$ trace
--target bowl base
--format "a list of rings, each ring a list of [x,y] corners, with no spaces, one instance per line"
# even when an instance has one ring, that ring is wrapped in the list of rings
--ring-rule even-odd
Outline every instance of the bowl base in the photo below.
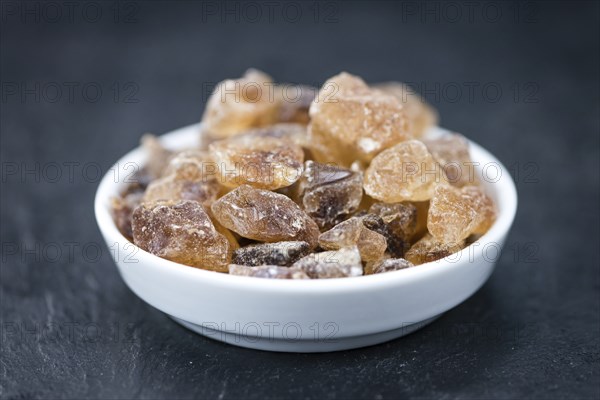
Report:
[[[297,340],[248,336],[229,331],[223,331],[196,324],[171,316],[172,319],[186,328],[206,337],[237,346],[265,351],[307,353],[328,352],[354,349],[378,344],[392,340],[409,334],[425,326],[438,318],[441,314],[431,318],[392,330],[373,334],[350,337],[314,340]]]

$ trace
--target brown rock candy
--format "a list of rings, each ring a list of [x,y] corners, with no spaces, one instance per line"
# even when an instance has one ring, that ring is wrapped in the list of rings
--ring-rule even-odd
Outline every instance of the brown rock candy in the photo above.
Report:
[[[306,126],[298,123],[278,123],[264,127],[251,129],[244,132],[239,136],[249,136],[255,138],[270,137],[289,140],[298,146],[306,149],[310,147],[309,139]]]
[[[353,217],[340,223],[319,236],[319,243],[320,247],[326,250],[336,250],[349,247],[356,246],[360,253],[361,259],[366,262],[378,260],[382,258],[385,252],[387,245],[386,238],[381,234],[367,228],[363,223],[363,218],[359,217]]]
[[[270,265],[273,266],[288,266],[292,264],[300,258],[306,255],[310,252],[310,247],[308,243],[303,241],[288,241],[286,242],[266,243],[262,244],[250,245],[236,250],[233,254],[232,263],[241,265],[250,266]]]
[[[340,278],[344,277],[359,276],[363,274],[363,269],[360,254],[356,247],[351,247],[338,250],[310,254],[302,258],[293,264],[291,268],[297,268],[305,272],[310,278],[315,279]]]
[[[384,231],[388,244],[388,252],[395,257],[401,257],[408,248],[409,244],[411,243],[417,232],[417,207],[411,203],[378,203],[373,204],[369,209],[369,213],[376,215],[381,218],[386,228]]]
[[[455,133],[442,136],[436,139],[424,139],[423,141],[434,158],[442,167],[450,183],[455,186],[460,187],[479,184],[479,180],[476,175],[473,162],[471,160],[469,150],[469,144],[465,137]]]
[[[356,160],[369,161],[382,150],[402,141],[412,138],[408,120],[400,103],[397,98],[369,88],[361,78],[346,73],[342,73],[331,78],[322,86],[317,97],[310,106],[311,121],[309,131],[313,145],[313,152],[318,162],[335,162],[347,167]]]
[[[206,151],[195,149],[187,149],[174,154],[170,159],[163,171],[163,176],[176,175],[178,179],[192,180],[205,179],[216,179],[217,173],[213,157]]]
[[[398,82],[385,82],[372,85],[372,88],[393,96],[397,98],[403,106],[405,114],[411,122],[411,126],[415,137],[421,137],[428,128],[437,125],[438,121],[438,116],[436,111],[418,94],[405,84]]]
[[[427,233],[427,217],[429,205],[429,201],[415,202],[389,203],[384,203],[376,201],[365,194],[358,212],[352,216],[363,218],[363,223],[367,228],[375,231],[385,236],[388,244],[387,253],[393,257],[403,257],[404,252],[416,241],[422,237]],[[365,198],[370,200],[365,202]]]
[[[318,227],[314,221],[300,209],[298,205],[284,195],[264,190],[254,188],[248,185],[243,185],[228,193],[213,203],[211,207],[213,215],[222,225],[244,237],[265,242],[294,241],[307,241],[312,249],[316,246],[319,233]]]
[[[259,278],[280,279],[309,279],[309,276],[300,269],[284,267],[273,265],[266,265],[251,267],[242,265],[230,264],[229,267],[229,274],[234,275],[255,277]]]
[[[323,229],[329,229],[358,209],[363,195],[362,182],[362,174],[330,164],[322,164],[311,161],[307,161],[300,179],[297,184],[298,202],[307,214]]]
[[[305,85],[283,84],[276,86],[276,92],[280,99],[279,122],[285,122],[296,123],[304,125],[308,124],[310,120],[309,113],[309,109],[312,102],[318,93],[318,89],[314,87]]]
[[[147,156],[147,161],[143,169],[148,174],[150,179],[155,179],[163,175],[164,170],[167,166],[174,153],[162,146],[157,137],[151,134],[146,134],[142,136],[141,141],[142,147]]]
[[[216,199],[219,192],[219,185],[215,181],[211,182],[199,181],[191,181],[178,179],[173,175],[169,175],[158,179],[151,182],[146,191],[144,198],[144,202],[152,202],[162,200],[192,200],[197,201],[204,205],[209,205]]]
[[[229,262],[229,244],[226,238],[217,231],[201,205],[195,201],[186,200],[175,202],[143,203],[134,210],[132,224],[134,243],[143,249],[157,256],[179,263],[199,268],[223,272],[227,270],[227,266]]]
[[[381,235],[385,238],[387,246],[384,250],[386,251],[386,254],[395,257],[401,257],[408,248],[410,243],[404,241],[400,236],[395,235],[391,229],[380,216],[364,211],[356,215],[361,217],[364,227]]]
[[[259,188],[272,190],[292,185],[299,178],[303,168],[304,153],[302,148],[287,140],[271,137],[252,137],[246,135],[210,143],[209,150],[213,156],[220,174],[219,183],[229,187],[235,187],[246,184]]]
[[[486,233],[496,220],[496,208],[492,199],[484,191],[480,186],[467,186],[460,189],[465,193],[469,195],[472,201],[474,208],[479,211],[479,218],[481,221],[477,226],[472,234],[481,235]]]
[[[447,181],[442,169],[435,161],[422,142],[415,140],[410,140],[398,144],[382,152],[375,157],[365,172],[364,185],[365,193],[376,199],[388,203],[393,203],[405,201],[422,201],[430,199],[436,186]]]
[[[382,235],[386,238],[387,245],[386,254],[391,257],[398,258],[403,257],[405,253],[410,247],[415,240],[414,238],[406,238],[394,232],[393,227],[386,223],[384,221],[380,216],[368,213],[363,218],[363,223],[367,228],[376,232]]]
[[[375,274],[394,271],[409,268],[414,266],[411,262],[403,258],[387,258],[371,263],[369,263],[365,269],[365,274]]]
[[[214,165],[207,153],[196,150],[188,150],[179,153],[173,156],[163,171],[164,176],[151,182],[148,186],[144,195],[144,202],[153,202],[161,200],[195,200],[206,206],[215,201],[220,191],[220,185],[216,178]]]
[[[210,136],[216,138],[223,138],[233,136],[251,128],[269,125],[278,121],[280,102],[275,96],[271,77],[259,71],[250,68],[243,77],[236,80],[226,80],[218,84],[207,103],[202,122],[204,131]]]
[[[416,265],[417,265],[441,259],[459,251],[465,246],[465,242],[461,241],[457,243],[447,243],[439,241],[429,234],[427,234],[411,247],[409,251],[405,255],[405,259]]]
[[[143,190],[133,191],[128,191],[119,197],[115,197],[111,199],[111,205],[113,217],[116,225],[119,230],[127,239],[131,241],[133,240],[132,224],[132,215],[135,208],[142,202],[143,194],[144,194]]]
[[[484,233],[493,222],[495,213],[491,199],[478,187],[467,187],[460,189],[447,185],[436,187],[429,209],[427,226],[430,233],[438,240],[448,243],[454,243],[465,239],[473,233]]]

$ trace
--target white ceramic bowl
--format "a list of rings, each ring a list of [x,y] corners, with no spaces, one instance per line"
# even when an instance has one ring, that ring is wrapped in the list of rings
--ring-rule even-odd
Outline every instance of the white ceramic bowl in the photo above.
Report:
[[[274,351],[301,352],[326,352],[367,346],[397,338],[418,329],[471,296],[490,277],[516,213],[517,197],[515,186],[506,168],[486,150],[471,142],[472,161],[479,163],[478,173],[487,172],[483,185],[496,202],[499,212],[497,220],[489,231],[475,243],[448,258],[404,270],[368,276],[321,280],[275,280],[227,275],[194,268],[172,262],[143,251],[128,241],[116,228],[110,212],[110,199],[124,188],[134,166],[145,164],[145,155],[139,147],[125,155],[103,178],[96,193],[95,212],[98,225],[125,282],[139,297],[186,327],[210,338],[245,347]],[[192,125],[162,136],[161,141],[167,148],[178,149],[197,145],[199,125]],[[445,134],[444,130],[436,127],[430,134]]]

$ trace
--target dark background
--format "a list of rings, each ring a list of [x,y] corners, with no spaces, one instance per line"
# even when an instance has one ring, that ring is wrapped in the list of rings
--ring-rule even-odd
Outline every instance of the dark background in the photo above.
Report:
[[[79,3],[2,1],[0,54],[1,78],[2,237],[0,398],[275,398],[596,398],[600,397],[599,161],[599,5],[593,2],[426,2],[326,2],[259,3],[179,1],[123,2],[104,1]],[[328,354],[277,354],[232,347],[189,332],[137,298],[121,280],[97,229],[92,204],[99,177],[116,159],[135,146],[144,131],[160,133],[198,121],[211,86],[224,78],[240,76],[248,66],[263,69],[279,81],[319,84],[344,69],[370,81],[399,80],[412,83],[440,112],[442,125],[465,134],[494,153],[510,170],[518,185],[519,211],[507,245],[491,280],[471,298],[426,328],[402,339],[364,349]]]

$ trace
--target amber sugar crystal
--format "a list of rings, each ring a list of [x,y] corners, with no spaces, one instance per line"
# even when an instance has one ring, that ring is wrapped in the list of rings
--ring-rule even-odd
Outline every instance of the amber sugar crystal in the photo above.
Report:
[[[200,204],[195,201],[185,200],[176,202],[172,201],[165,202],[143,203],[134,210],[132,221],[133,238],[135,244],[145,250],[160,257],[186,265],[218,271],[226,271],[229,260],[229,241],[216,230],[208,215]]]
[[[373,89],[379,90],[385,93],[393,96],[397,98],[403,106],[404,111],[410,123],[411,128],[415,137],[422,137],[430,127],[437,125],[438,119],[437,112],[419,95],[407,85],[400,82],[385,82],[373,85]]]
[[[410,261],[412,264],[417,265],[438,260],[451,255],[461,250],[465,245],[465,241],[453,242],[455,243],[441,241],[435,238],[431,235],[427,234],[411,247],[409,251],[405,255],[406,260]]]
[[[209,145],[209,150],[214,158],[216,166],[219,171],[219,180],[221,184],[230,187],[235,187],[246,184],[259,188],[273,190],[292,185],[300,176],[303,169],[304,153],[301,147],[288,140],[272,137],[255,137],[243,135],[238,137],[217,141]]]
[[[143,199],[144,202],[153,202],[161,200],[195,200],[206,206],[208,206],[217,199],[220,190],[220,186],[213,168],[214,163],[207,153],[196,150],[188,150],[175,154],[171,159],[163,171],[163,176],[151,182],[146,189]]]
[[[430,199],[436,186],[447,181],[442,168],[437,163],[422,142],[415,140],[410,140],[398,144],[378,154],[372,161],[365,173],[364,184],[365,191],[369,196],[386,203],[393,203],[407,201],[422,201]]]
[[[229,274],[233,275],[255,277],[259,278],[280,279],[310,279],[308,275],[305,272],[298,268],[291,268],[274,265],[264,265],[253,267],[244,266],[244,265],[231,264],[228,268]]]
[[[372,89],[360,78],[346,73],[342,73],[326,81],[309,109],[311,119],[309,132],[314,144],[313,151],[318,162],[332,162],[347,166],[356,160],[369,161],[380,151],[401,141],[411,139],[413,135],[402,105],[396,97]]]
[[[310,246],[307,242],[301,241],[284,241],[282,242],[256,244],[247,246],[237,249],[233,254],[232,263],[240,265],[251,266],[271,265],[278,266],[289,266],[302,257],[306,255],[310,252]]]
[[[460,189],[447,185],[441,185],[436,188],[429,208],[427,224],[428,230],[436,239],[448,243],[455,243],[465,239],[472,234],[484,233],[491,225],[495,218],[495,212],[493,202],[483,191],[480,187],[471,186]]]
[[[435,139],[427,139],[423,141],[435,159],[442,167],[450,184],[459,187],[471,185],[479,185],[479,180],[475,169],[475,165],[471,160],[469,150],[469,144],[465,137],[459,134],[454,133],[445,135]]]
[[[124,236],[130,240],[133,240],[132,223],[132,216],[133,212],[138,205],[141,204],[144,193],[141,191],[133,192],[127,193],[115,198],[111,199],[112,214],[118,229]]]
[[[414,264],[407,260],[403,258],[385,258],[372,263],[368,263],[365,268],[365,274],[376,274],[388,272],[396,271],[409,268],[414,267]]]
[[[277,123],[275,124],[258,128],[253,128],[243,132],[239,136],[255,138],[270,137],[288,140],[304,149],[308,149],[310,147],[310,143],[307,131],[307,127],[305,125],[298,123]]]
[[[357,246],[362,260],[367,262],[377,260],[382,258],[387,247],[387,242],[385,236],[367,228],[363,223],[363,217],[354,217],[342,222],[335,226],[330,230],[323,233],[319,236],[319,244],[321,248],[328,250],[336,250],[348,247]]]
[[[312,279],[319,279],[338,278],[358,276],[363,275],[363,269],[359,250],[355,247],[348,247],[337,250],[310,254],[302,258],[293,264],[291,268],[296,268],[303,271]]]
[[[280,99],[275,96],[274,86],[271,77],[260,71],[251,69],[247,71],[243,77],[235,80],[226,80],[218,84],[207,103],[202,121],[204,130],[211,136],[217,138],[223,138],[233,136],[251,128],[269,125],[277,122],[279,115]]]
[[[379,217],[380,221],[371,217],[366,219],[367,226],[371,224],[379,227],[374,230],[381,232],[386,237],[388,244],[388,251],[392,256],[399,257],[403,255],[414,238],[417,233],[417,217],[418,219],[417,207],[411,203],[375,203],[369,208],[369,213]]]
[[[312,161],[307,161],[297,186],[297,201],[308,215],[315,220],[321,229],[329,229],[358,209],[363,195],[363,184],[362,173],[353,171],[330,164],[323,164]]]
[[[318,226],[300,207],[289,198],[284,195],[265,190],[257,189],[247,185],[243,185],[228,193],[212,204],[211,209],[215,217],[222,225],[244,237],[255,240],[265,242],[292,241],[305,241],[313,248],[317,243],[319,232]]]

